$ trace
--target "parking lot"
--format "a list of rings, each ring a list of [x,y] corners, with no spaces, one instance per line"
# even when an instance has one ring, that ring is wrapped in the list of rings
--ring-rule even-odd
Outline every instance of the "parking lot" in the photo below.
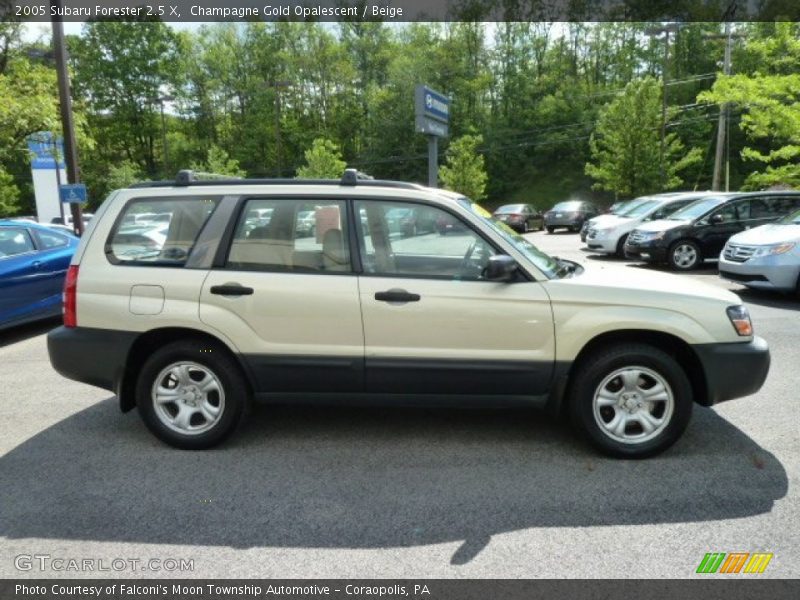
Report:
[[[257,407],[246,429],[218,450],[187,453],[167,448],[147,432],[135,412],[121,415],[111,393],[61,378],[49,367],[44,334],[54,322],[20,328],[0,334],[0,577],[96,576],[97,572],[18,570],[20,554],[82,559],[191,560],[194,568],[179,575],[195,577],[620,577],[691,577],[706,552],[769,552],[775,555],[762,577],[800,577],[800,498],[796,489],[800,472],[800,431],[796,408],[800,383],[800,299],[748,291],[718,279],[714,265],[682,276],[737,291],[750,309],[757,333],[768,340],[772,353],[772,369],[764,388],[756,395],[708,409],[697,407],[686,435],[666,454],[642,462],[605,459],[572,435],[569,428],[533,411]],[[627,268],[632,279],[640,267],[582,252],[577,234],[534,233],[527,236],[548,253],[594,265]],[[173,571],[137,567],[108,571],[110,576],[139,577],[177,576]]]

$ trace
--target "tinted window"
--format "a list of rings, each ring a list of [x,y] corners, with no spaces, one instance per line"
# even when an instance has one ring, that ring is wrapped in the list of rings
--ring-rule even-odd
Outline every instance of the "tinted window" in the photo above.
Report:
[[[185,263],[203,226],[217,205],[218,198],[181,198],[179,199],[143,199],[130,202],[126,207],[110,236],[106,248],[106,253],[112,263],[139,264],[161,264],[167,266],[180,266]],[[135,216],[132,224],[128,216]]]
[[[401,208],[411,208],[408,204],[374,201],[359,201],[354,204],[362,227],[358,237],[365,272],[378,275],[440,278],[444,279],[479,280],[491,256],[494,252],[490,245],[458,218],[446,211],[431,207],[425,209],[436,222],[443,234],[431,233],[406,237],[391,230],[388,220],[391,214]]]
[[[676,212],[694,201],[693,199],[688,199],[669,203],[655,211],[650,217],[653,220],[663,219]]]
[[[313,200],[254,199],[248,201],[239,219],[228,257],[227,266],[232,269],[278,271],[321,272],[350,272],[351,268],[346,223],[346,207],[344,202],[332,200]]]
[[[21,228],[0,227],[0,258],[21,254],[34,251],[35,247],[30,236],[26,230]]]
[[[722,217],[721,218],[720,224],[725,224],[735,222],[739,218],[748,218],[746,217],[741,217],[739,210],[742,213],[749,214],[749,201],[743,201],[745,202],[733,203],[733,202],[725,204],[716,210],[709,216],[709,220],[716,216]],[[736,217],[738,213],[740,217]]]
[[[509,214],[527,212],[527,206],[519,204],[517,205],[508,205],[502,206],[497,209],[496,213],[501,214]]]
[[[692,220],[702,216],[714,208],[725,202],[725,198],[717,197],[710,197],[694,202],[687,206],[675,212],[668,217],[671,220]]]
[[[559,211],[577,211],[581,210],[582,204],[580,201],[568,201],[566,202],[562,202],[555,205],[552,210]]]
[[[800,224],[800,210],[788,215],[782,219],[781,219],[780,223],[785,224]]]

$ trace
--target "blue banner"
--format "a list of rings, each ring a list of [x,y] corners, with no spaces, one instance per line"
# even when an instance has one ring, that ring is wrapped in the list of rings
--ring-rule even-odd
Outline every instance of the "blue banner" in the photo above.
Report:
[[[65,169],[63,139],[61,138],[54,139],[54,135],[50,132],[39,132],[29,137],[27,142],[31,155],[31,165],[32,169],[56,169],[56,163],[54,151],[57,151],[59,160],[59,169]]]

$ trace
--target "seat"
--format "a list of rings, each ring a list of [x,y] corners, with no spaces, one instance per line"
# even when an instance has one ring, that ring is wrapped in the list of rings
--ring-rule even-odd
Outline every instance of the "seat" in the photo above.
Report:
[[[344,239],[341,229],[330,229],[323,235],[322,248],[322,255],[323,269],[327,271],[345,271],[349,270],[349,257],[344,245]]]

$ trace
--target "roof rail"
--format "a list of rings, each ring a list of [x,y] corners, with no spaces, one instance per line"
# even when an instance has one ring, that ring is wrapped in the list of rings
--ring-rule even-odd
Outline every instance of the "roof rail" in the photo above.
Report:
[[[421,185],[413,183],[388,180],[376,180],[370,176],[355,169],[346,169],[341,179],[303,179],[291,178],[258,179],[236,178],[215,174],[201,173],[190,170],[180,170],[174,180],[148,181],[133,184],[129,187],[134,189],[177,186],[182,187],[216,186],[225,185],[315,185],[387,187],[405,189],[424,189]]]

